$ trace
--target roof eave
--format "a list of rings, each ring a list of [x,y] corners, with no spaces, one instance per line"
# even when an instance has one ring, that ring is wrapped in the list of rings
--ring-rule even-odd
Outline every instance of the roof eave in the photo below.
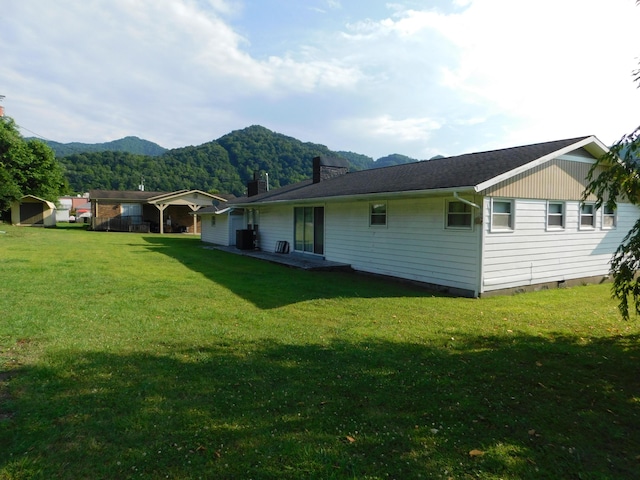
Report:
[[[280,200],[270,200],[248,203],[234,203],[233,206],[238,207],[249,208],[257,206],[272,205],[298,204],[305,203],[333,202],[349,200],[358,201],[374,200],[384,198],[408,198],[428,195],[431,196],[436,196],[448,194],[453,194],[453,192],[464,193],[464,192],[475,193],[474,186],[460,186],[458,187],[453,187],[419,190],[411,190],[395,192],[381,192],[346,195],[330,196]]]

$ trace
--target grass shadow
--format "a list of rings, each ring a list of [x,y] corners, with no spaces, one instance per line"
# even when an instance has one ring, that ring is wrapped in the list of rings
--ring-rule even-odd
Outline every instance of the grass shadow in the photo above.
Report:
[[[366,298],[446,296],[414,285],[348,272],[305,271],[256,259],[211,249],[205,249],[198,239],[181,236],[146,236],[142,238],[149,244],[149,249],[175,259],[190,269],[199,273],[208,279],[223,286],[258,307],[266,310],[313,299],[349,298],[353,297]]]
[[[633,336],[599,339],[560,337],[552,341],[518,334],[507,344],[502,337],[460,337],[454,347],[434,348],[415,343],[379,341],[337,342],[326,345],[287,345],[271,341],[230,344],[222,342],[200,347],[165,343],[155,353],[59,352],[40,367],[27,367],[12,381],[11,418],[0,423],[0,478],[318,478],[482,478],[529,479],[552,478],[609,479],[637,478],[640,449],[640,385],[638,381],[639,337]]]

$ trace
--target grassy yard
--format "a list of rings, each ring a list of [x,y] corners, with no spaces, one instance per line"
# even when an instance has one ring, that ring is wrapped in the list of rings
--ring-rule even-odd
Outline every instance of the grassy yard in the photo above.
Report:
[[[0,225],[0,444],[0,479],[157,479],[343,479],[631,479],[640,476],[640,320],[621,321],[606,284],[477,300],[438,296],[420,289],[353,274],[300,271],[204,248],[197,237],[96,233],[73,227],[46,230]]]

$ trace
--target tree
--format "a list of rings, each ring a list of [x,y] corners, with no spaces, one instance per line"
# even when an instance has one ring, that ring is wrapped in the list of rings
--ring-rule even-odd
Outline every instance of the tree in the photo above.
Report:
[[[42,142],[38,140],[25,140],[19,132],[14,120],[8,117],[1,117],[0,122],[0,212],[6,212],[10,207],[11,202],[29,194],[55,202],[60,195],[66,192],[66,186],[62,166],[58,163],[52,150]]]
[[[623,199],[634,205],[640,206],[640,125],[630,134],[625,135],[617,142],[591,168],[587,178],[588,184],[583,195],[583,202],[589,195],[596,195],[596,208],[606,205],[609,209],[615,209],[618,201]],[[612,296],[619,301],[619,309],[624,319],[629,319],[629,302],[631,298],[636,314],[640,314],[640,278],[638,274],[640,267],[640,219],[638,219],[616,250],[611,261],[611,272],[613,277]],[[633,80],[640,88],[640,68],[633,72]],[[640,0],[636,0],[636,5],[640,5]]]
[[[640,205],[640,126],[630,134],[624,136],[616,143],[591,168],[588,175],[588,184],[583,195],[583,202],[592,193],[596,198],[596,209],[604,205],[611,209],[615,209],[618,201],[623,200],[635,205]],[[640,267],[640,219],[638,219],[616,250],[611,261],[611,272],[613,277],[612,296],[618,300],[620,312],[625,319],[629,319],[629,300],[632,299],[636,314],[640,314],[640,280],[636,274]]]

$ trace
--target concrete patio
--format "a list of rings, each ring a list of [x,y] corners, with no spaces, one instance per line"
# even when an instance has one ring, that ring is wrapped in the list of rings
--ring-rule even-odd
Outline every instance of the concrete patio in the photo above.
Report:
[[[235,254],[254,258],[305,270],[316,271],[322,270],[327,271],[350,271],[352,267],[348,264],[324,260],[322,257],[297,253],[292,253],[284,254],[268,252],[257,250],[241,250],[233,246],[212,246],[207,248],[215,249]]]

